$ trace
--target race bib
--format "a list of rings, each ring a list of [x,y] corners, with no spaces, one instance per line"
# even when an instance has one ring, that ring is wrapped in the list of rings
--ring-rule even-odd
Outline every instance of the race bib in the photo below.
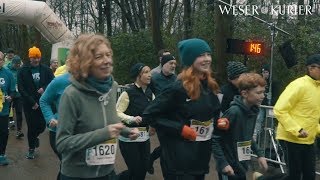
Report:
[[[212,134],[213,130],[213,120],[211,120],[203,122],[196,120],[191,120],[191,125],[189,126],[197,132],[196,142],[197,141],[206,141],[210,139],[211,139]]]
[[[114,164],[115,162],[116,153],[117,149],[117,141],[116,139],[112,139],[103,143],[87,149],[86,152],[86,163],[89,165],[103,165]]]
[[[237,142],[237,147],[238,159],[239,161],[243,161],[250,160],[251,158],[251,141],[244,141],[242,142]]]
[[[133,140],[132,140],[129,138],[128,138],[121,136],[120,135],[119,140],[126,142],[143,142],[147,141],[150,137],[149,138],[149,134],[146,127],[137,127],[139,130],[139,137],[137,139]],[[132,127],[131,129],[133,129]]]

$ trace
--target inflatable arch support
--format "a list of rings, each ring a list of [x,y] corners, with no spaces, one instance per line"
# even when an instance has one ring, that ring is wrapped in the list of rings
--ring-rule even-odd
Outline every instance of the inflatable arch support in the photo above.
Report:
[[[71,32],[46,3],[41,1],[19,0],[0,0],[0,22],[14,24],[23,24],[35,27],[49,42],[53,44],[51,58],[57,58],[57,50],[59,47],[63,47],[67,48],[71,46],[72,41],[74,37],[73,37]]]

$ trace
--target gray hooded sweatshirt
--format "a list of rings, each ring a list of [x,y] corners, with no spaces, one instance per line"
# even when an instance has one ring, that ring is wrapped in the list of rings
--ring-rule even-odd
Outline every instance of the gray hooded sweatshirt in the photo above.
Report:
[[[88,165],[86,161],[87,149],[103,143],[106,141],[111,139],[109,130],[108,129],[108,125],[121,122],[116,111],[116,99],[118,84],[114,81],[109,92],[105,94],[102,94],[85,83],[81,83],[71,78],[71,85],[66,88],[61,98],[59,109],[60,114],[57,132],[57,150],[62,156],[61,173],[66,176],[84,178],[93,178],[106,176],[114,170],[113,164],[103,165]],[[125,128],[121,133],[123,136],[128,137],[129,133],[129,129]]]

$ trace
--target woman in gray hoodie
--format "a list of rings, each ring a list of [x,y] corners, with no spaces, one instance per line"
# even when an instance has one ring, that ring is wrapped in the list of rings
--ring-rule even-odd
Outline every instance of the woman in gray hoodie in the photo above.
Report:
[[[119,134],[134,139],[138,137],[139,129],[128,129],[121,123],[116,111],[116,97],[118,84],[114,80],[112,75],[113,65],[111,44],[106,38],[100,35],[82,35],[76,41],[69,54],[69,69],[71,76],[71,85],[66,88],[60,102],[59,109],[60,114],[57,132],[57,150],[62,155],[61,174],[61,180],[88,179],[98,179],[111,180],[114,176],[114,165],[117,149],[117,138]]]

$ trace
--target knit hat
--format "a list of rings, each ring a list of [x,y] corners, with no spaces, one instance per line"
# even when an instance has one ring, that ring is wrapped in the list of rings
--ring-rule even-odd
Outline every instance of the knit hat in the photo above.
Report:
[[[266,71],[270,72],[270,65],[268,64],[264,64],[266,65],[263,65],[261,71],[264,72],[262,71]]]
[[[316,54],[309,56],[306,61],[306,66],[313,64],[317,64],[320,65],[320,54]]]
[[[243,73],[247,72],[247,67],[242,63],[238,61],[229,61],[227,67],[227,75],[230,80],[232,80],[236,78]]]
[[[29,49],[29,55],[28,53],[29,58],[41,58],[41,53],[40,49],[35,46],[33,46],[33,47]]]
[[[8,48],[7,51],[7,53],[14,53],[14,50],[12,48]]]
[[[130,70],[130,74],[131,78],[136,78],[144,67],[145,67],[145,64],[141,63],[136,63],[136,64],[132,66]]]
[[[178,44],[179,55],[182,62],[182,65],[187,66],[191,66],[197,57],[206,52],[211,53],[211,49],[208,44],[204,40],[196,38],[192,38],[194,39],[189,39],[181,41]]]
[[[16,55],[12,58],[12,62],[11,60],[12,64],[16,64],[21,63],[21,58],[17,55]]]
[[[170,54],[168,55],[164,55],[161,60],[161,66],[162,66],[168,62],[172,60],[176,60],[175,57]]]

